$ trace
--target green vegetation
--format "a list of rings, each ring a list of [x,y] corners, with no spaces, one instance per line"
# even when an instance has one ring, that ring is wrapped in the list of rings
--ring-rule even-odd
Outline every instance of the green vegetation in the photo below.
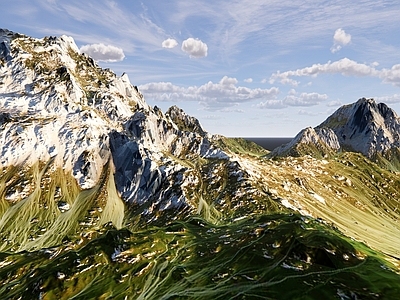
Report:
[[[232,152],[238,154],[244,154],[252,156],[262,156],[266,155],[270,152],[267,150],[255,143],[242,138],[230,138],[222,137],[217,140],[217,144],[220,148],[231,151]]]
[[[138,215],[125,212],[125,206],[117,194],[111,168],[107,166],[98,185],[89,190],[80,190],[73,177],[53,167],[51,161],[46,165],[36,165],[28,170],[16,167],[3,170],[0,182],[2,251],[0,255],[0,294],[10,299],[124,299],[199,299],[331,299],[351,297],[361,299],[393,299],[400,293],[400,276],[396,272],[396,267],[388,262],[388,256],[344,235],[326,222],[280,209],[278,203],[265,194],[251,193],[255,188],[239,178],[247,174],[236,174],[233,162],[214,159],[199,159],[197,163],[186,161],[194,176],[199,176],[200,183],[186,187],[197,210],[190,215],[182,214],[175,222],[164,218],[163,225],[156,226],[141,221]],[[335,205],[335,213],[326,205],[318,205],[303,196],[303,204],[313,206],[315,212],[328,221],[336,216],[340,230],[346,225],[349,234],[357,216],[353,199],[371,201],[371,206],[360,212],[366,221],[375,223],[373,214],[388,210],[387,218],[376,218],[389,227],[389,219],[397,217],[395,192],[399,190],[400,184],[391,182],[393,173],[381,169],[359,154],[345,153],[325,165],[327,170],[338,169],[352,180],[351,185],[341,185],[342,193],[348,193],[348,200]],[[374,202],[367,196],[375,179],[394,201]],[[322,172],[323,181],[333,189],[336,179]],[[315,193],[319,192],[317,183],[304,180],[303,185],[310,185]],[[252,157],[261,165],[274,166],[269,160]],[[291,176],[284,165],[277,166],[289,181]],[[26,187],[24,191],[14,190],[23,183]],[[236,197],[231,189],[236,189],[243,193]],[[69,203],[70,209],[64,211],[60,207]],[[318,160],[313,160],[316,168],[322,168]],[[350,210],[353,205],[353,213],[345,215],[344,210]],[[274,176],[274,170],[270,169],[270,177]],[[387,181],[392,187],[383,187]],[[312,158],[302,158],[307,163]],[[273,164],[291,161],[287,159]],[[325,199],[332,199],[325,193]]]
[[[72,239],[79,240],[86,234],[106,223],[111,222],[118,228],[122,227],[122,221],[124,217],[124,204],[117,194],[113,178],[111,171],[105,170],[102,178],[96,186],[88,190],[80,190],[76,182],[75,178],[59,169],[54,169],[51,161],[46,165],[35,165],[27,171],[21,167],[13,167],[3,171],[0,181],[0,238],[2,242],[0,246],[1,251],[11,251],[36,250],[51,247],[61,244],[66,239]],[[25,190],[20,190],[25,185]]]
[[[279,201],[285,201],[300,210],[334,225],[347,236],[364,243],[375,249],[385,253],[387,259],[398,265],[400,256],[399,248],[400,240],[399,232],[400,228],[398,221],[400,217],[399,203],[400,195],[400,180],[397,173],[382,168],[359,153],[344,152],[328,160],[314,158],[307,156],[295,158],[291,157],[275,160],[273,165],[268,161],[260,162],[260,168],[265,169],[263,177],[267,185]]]
[[[2,261],[0,294],[5,295],[10,299],[24,298],[57,299],[193,299],[337,299],[339,295],[361,299],[396,298],[400,290],[400,276],[386,267],[381,257],[361,244],[341,237],[339,233],[318,222],[296,215],[259,215],[217,226],[198,218],[168,224],[162,227],[151,227],[133,232],[123,229],[119,231],[107,225],[93,233],[92,239],[77,246],[67,242],[62,245],[42,251],[15,254],[5,253],[1,254]]]

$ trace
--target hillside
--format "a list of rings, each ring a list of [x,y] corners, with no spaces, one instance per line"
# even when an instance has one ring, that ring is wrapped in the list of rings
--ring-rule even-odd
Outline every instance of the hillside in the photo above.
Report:
[[[262,298],[283,299],[391,298],[399,293],[398,248],[400,241],[398,218],[398,174],[376,164],[362,154],[353,152],[335,153],[342,147],[337,128],[307,130],[312,141],[316,133],[330,157],[312,156],[267,158],[268,152],[254,144],[241,139],[230,139],[208,133],[196,119],[174,105],[165,112],[148,105],[139,90],[131,84],[127,75],[118,76],[110,70],[100,68],[93,59],[79,51],[72,38],[66,36],[37,39],[6,30],[0,30],[0,240],[0,295],[9,299],[242,299]]]

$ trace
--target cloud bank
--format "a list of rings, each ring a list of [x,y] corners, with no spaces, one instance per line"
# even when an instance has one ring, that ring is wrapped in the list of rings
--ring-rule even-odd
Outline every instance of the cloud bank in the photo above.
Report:
[[[124,53],[122,49],[111,45],[105,45],[101,43],[99,44],[91,44],[85,45],[80,48],[80,52],[88,54],[92,58],[97,61],[111,62],[115,62],[122,61],[125,57]]]
[[[182,51],[186,52],[187,53],[192,57],[197,58],[206,57],[208,53],[208,48],[207,44],[198,39],[188,38],[182,42],[182,48],[181,46]]]
[[[282,109],[290,106],[301,107],[308,107],[317,105],[329,98],[326,94],[321,94],[313,92],[314,93],[302,93],[298,95],[298,93],[292,89],[288,94],[283,100],[268,100],[260,103],[255,106],[262,109]]]
[[[235,106],[240,103],[247,102],[257,99],[274,99],[279,92],[279,89],[275,87],[268,89],[259,89],[261,88],[251,89],[246,87],[238,86],[238,79],[225,76],[219,82],[214,83],[210,81],[207,83],[200,86],[182,87],[176,86],[169,82],[150,83],[139,86],[140,91],[146,96],[144,97],[157,101],[198,101],[205,109],[214,110],[223,110],[229,107]]]
[[[315,77],[322,74],[340,74],[345,76],[360,77],[373,77],[380,78],[384,83],[388,83],[400,87],[400,64],[393,65],[392,68],[388,69],[384,68],[380,70],[376,69],[377,64],[368,65],[351,60],[347,58],[344,58],[337,61],[325,63],[326,64],[314,64],[311,66],[300,69],[283,72],[279,72],[272,74],[269,80],[271,84],[278,82],[282,84],[289,84],[296,86],[300,83],[291,77],[297,77],[308,76]]]

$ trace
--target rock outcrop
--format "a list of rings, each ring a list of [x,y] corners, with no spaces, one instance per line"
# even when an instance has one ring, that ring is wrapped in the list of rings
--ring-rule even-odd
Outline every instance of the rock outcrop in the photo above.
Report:
[[[378,157],[385,157],[397,151],[400,146],[400,119],[395,112],[384,103],[377,103],[372,99],[363,98],[352,104],[342,106],[322,123],[315,128],[308,128],[303,130],[289,143],[273,150],[270,156],[284,156],[286,155],[297,156],[305,154],[320,154],[325,155],[330,153],[334,153],[340,150],[359,152],[371,159],[375,159]]]
[[[67,36],[36,39],[6,30],[0,30],[0,167],[4,169],[14,166],[30,167],[40,162],[45,164],[51,160],[53,168],[60,169],[73,176],[81,189],[85,190],[95,187],[112,164],[116,188],[120,197],[127,203],[142,207],[141,211],[145,214],[170,208],[180,208],[197,209],[196,197],[188,193],[188,187],[204,175],[197,171],[199,161],[206,163],[209,158],[228,162],[232,158],[214,142],[219,138],[206,132],[197,119],[188,115],[176,106],[170,108],[165,115],[158,107],[150,107],[136,87],[131,84],[127,75],[117,76],[110,70],[100,68],[92,58],[80,52],[72,38]],[[240,165],[236,164],[236,173],[241,172]]]

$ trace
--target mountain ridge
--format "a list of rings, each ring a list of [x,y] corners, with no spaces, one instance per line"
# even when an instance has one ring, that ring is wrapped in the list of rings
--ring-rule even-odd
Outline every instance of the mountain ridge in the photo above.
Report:
[[[389,156],[389,154],[400,147],[400,119],[395,112],[384,103],[377,103],[372,99],[361,98],[355,103],[342,106],[317,127],[304,129],[288,144],[280,146],[272,151],[271,156],[293,155],[295,156],[312,153],[314,150],[300,149],[309,147],[317,149],[313,152],[322,156],[335,153],[339,151],[352,151],[359,152],[371,159],[375,160],[379,156],[385,157],[392,161],[395,158]]]
[[[59,168],[73,176],[81,189],[88,190],[96,187],[109,166],[113,168],[115,183],[118,194],[126,203],[140,207],[142,217],[157,218],[158,212],[177,209],[197,211],[202,198],[201,194],[196,192],[194,186],[203,176],[198,170],[204,166],[226,168],[234,174],[245,174],[246,170],[241,167],[239,158],[220,140],[224,137],[211,135],[202,128],[199,121],[174,105],[165,114],[157,107],[150,107],[136,87],[131,84],[127,75],[118,76],[108,69],[102,69],[86,54],[80,53],[72,38],[66,36],[35,39],[3,29],[0,36],[0,46],[2,50],[0,76],[0,101],[1,109],[0,150],[2,154],[0,164],[3,169],[15,166],[34,166],[38,161],[44,164],[51,160],[53,168]],[[243,181],[231,182],[236,186],[245,185],[250,176],[244,176]],[[12,197],[17,201],[22,196],[15,192]]]
[[[184,299],[269,298],[292,299],[300,297],[331,299],[395,297],[400,291],[398,268],[400,236],[398,231],[400,184],[396,173],[380,167],[359,153],[339,151],[333,158],[329,157],[332,148],[338,147],[339,139],[332,128],[308,128],[299,136],[298,141],[314,140],[314,148],[304,148],[304,152],[312,150],[318,155],[268,159],[266,150],[243,139],[228,138],[208,133],[196,119],[174,105],[164,113],[157,107],[151,107],[125,74],[118,76],[109,70],[100,68],[89,56],[78,52],[72,38],[66,36],[37,39],[2,29],[0,33],[0,218],[0,295],[10,299],[31,298],[44,299]]]

